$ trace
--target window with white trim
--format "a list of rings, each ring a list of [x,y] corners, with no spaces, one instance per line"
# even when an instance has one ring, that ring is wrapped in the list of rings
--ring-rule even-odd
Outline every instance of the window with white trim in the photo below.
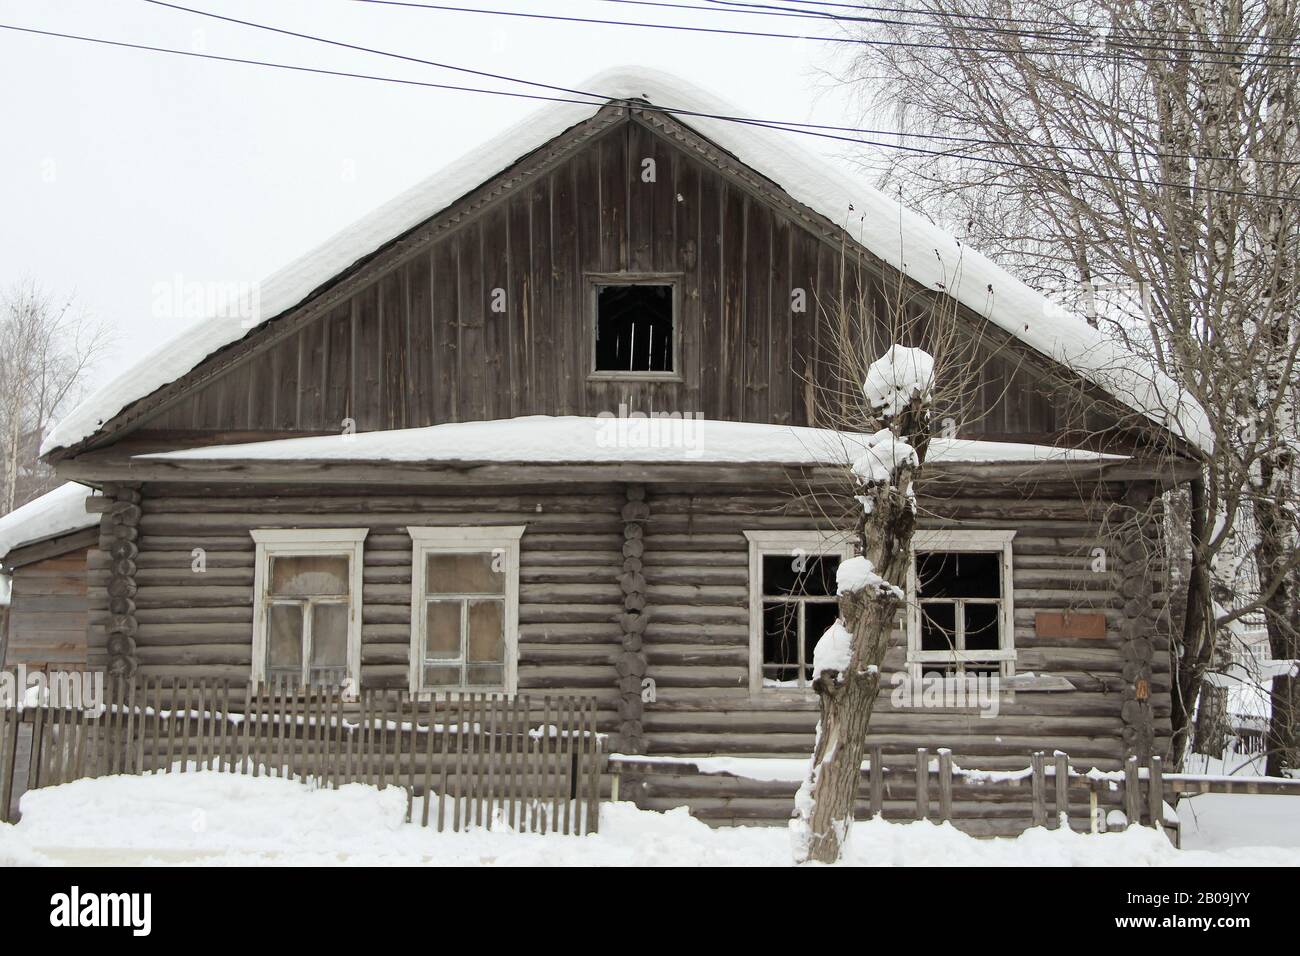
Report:
[[[413,542],[410,688],[412,692],[475,691],[514,693],[517,686],[517,652],[519,543],[524,526],[467,528],[447,527],[408,527]]]
[[[912,542],[914,557],[908,581],[908,665],[913,678],[935,672],[950,676],[983,673],[1012,677],[1015,663],[1012,567],[1012,541],[1016,531],[917,531]]]
[[[369,529],[258,529],[251,531],[256,547],[252,680],[256,683],[283,682],[291,686],[338,686],[348,677],[360,682],[360,652],[363,543]]]
[[[810,689],[813,651],[819,638],[838,616],[836,577],[840,561],[853,555],[852,545],[843,533],[812,531],[745,531],[749,544],[750,627],[750,691]]]

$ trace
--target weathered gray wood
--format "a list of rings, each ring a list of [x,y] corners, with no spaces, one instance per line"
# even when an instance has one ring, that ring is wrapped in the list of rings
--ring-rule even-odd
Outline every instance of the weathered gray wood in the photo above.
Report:
[[[929,819],[929,764],[928,749],[919,747],[916,752],[916,819],[920,820]]]
[[[1141,824],[1142,799],[1138,760],[1137,756],[1130,756],[1125,763],[1124,770],[1125,774],[1124,789],[1125,812],[1129,826],[1136,826]]]
[[[1036,751],[1031,756],[1032,784],[1032,826],[1045,826],[1046,818],[1046,800],[1045,796],[1046,786],[1044,756],[1041,751]]]
[[[952,770],[952,756],[951,751],[944,749],[939,749],[939,777],[940,803],[939,818],[940,822],[947,822],[951,819],[952,811],[952,791],[953,787]]]

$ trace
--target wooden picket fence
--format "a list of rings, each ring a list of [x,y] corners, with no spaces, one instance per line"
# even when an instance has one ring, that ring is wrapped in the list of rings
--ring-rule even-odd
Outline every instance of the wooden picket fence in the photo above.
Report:
[[[0,706],[0,820],[12,821],[21,791],[113,774],[189,773],[200,770],[288,778],[325,789],[355,783],[402,787],[408,795],[408,820],[440,830],[495,825],[535,833],[585,834],[598,832],[603,749],[594,697],[462,693],[424,700],[405,691],[368,689],[353,697],[322,687],[297,688],[281,683],[256,687],[211,681],[145,679],[108,682],[102,707]]]

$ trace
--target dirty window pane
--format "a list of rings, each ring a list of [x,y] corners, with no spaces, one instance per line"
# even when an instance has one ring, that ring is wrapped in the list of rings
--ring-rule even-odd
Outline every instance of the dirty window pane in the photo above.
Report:
[[[503,662],[504,655],[503,604],[499,601],[470,601],[468,613],[468,640],[469,646],[468,659],[471,663],[484,662]]]
[[[345,556],[309,556],[279,556],[271,558],[271,594],[279,596],[322,596],[347,595],[348,589],[349,559]]]
[[[460,666],[426,666],[424,674],[425,687],[452,687],[460,685]]]
[[[461,655],[461,601],[430,601],[426,608],[426,660],[452,660],[459,659]]]
[[[312,630],[312,666],[322,668],[339,668],[346,666],[348,621],[348,606],[343,604],[320,604],[313,607]]]
[[[490,687],[499,687],[504,685],[504,667],[499,664],[488,665],[484,664],[468,666],[467,684],[471,686]]]
[[[268,609],[268,669],[275,671],[288,670],[296,674],[300,672],[302,660],[303,606],[296,604],[272,604]]]
[[[504,556],[496,563],[499,570],[494,570],[493,564],[497,557],[491,551],[467,554],[429,554],[426,559],[426,591],[430,594],[503,594],[505,589]]]

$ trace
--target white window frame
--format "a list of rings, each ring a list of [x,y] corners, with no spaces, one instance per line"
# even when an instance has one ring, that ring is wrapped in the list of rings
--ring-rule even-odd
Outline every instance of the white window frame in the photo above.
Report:
[[[349,561],[347,656],[347,673],[359,688],[361,677],[361,634],[363,599],[363,547],[369,528],[322,528],[318,529],[253,529],[250,533],[256,545],[254,588],[254,617],[251,678],[254,685],[264,684],[267,678],[266,667],[269,608],[273,602],[269,600],[270,564],[272,558],[288,556],[347,557]],[[304,669],[309,665],[308,648],[304,647]]]
[[[909,674],[914,681],[922,678],[926,665],[965,663],[999,664],[1002,678],[1014,677],[1016,660],[1014,616],[1013,540],[1016,530],[941,530],[914,532],[912,543],[912,559],[909,565],[907,585],[907,660]],[[917,593],[916,557],[917,552],[1001,552],[1001,602],[1000,625],[1001,647],[996,651],[921,650],[921,611]]]
[[[854,544],[851,536],[839,531],[797,530],[763,531],[747,529],[744,533],[749,545],[749,571],[748,575],[750,650],[749,661],[749,682],[751,695],[775,694],[816,695],[811,687],[797,688],[764,687],[763,682],[763,613],[762,560],[764,556],[778,555],[793,556],[799,552],[817,556],[826,555],[839,555],[842,561],[854,556]]]
[[[430,696],[446,692],[502,692],[512,696],[517,693],[518,675],[518,624],[520,539],[527,526],[466,527],[410,526],[407,530],[412,539],[411,635],[409,669],[409,688],[411,693]],[[427,574],[425,568],[425,557],[430,554],[471,554],[503,551],[507,559],[503,624],[505,644],[504,657],[504,688],[490,687],[424,688],[424,664],[427,642],[427,619],[424,609],[427,596]]]

